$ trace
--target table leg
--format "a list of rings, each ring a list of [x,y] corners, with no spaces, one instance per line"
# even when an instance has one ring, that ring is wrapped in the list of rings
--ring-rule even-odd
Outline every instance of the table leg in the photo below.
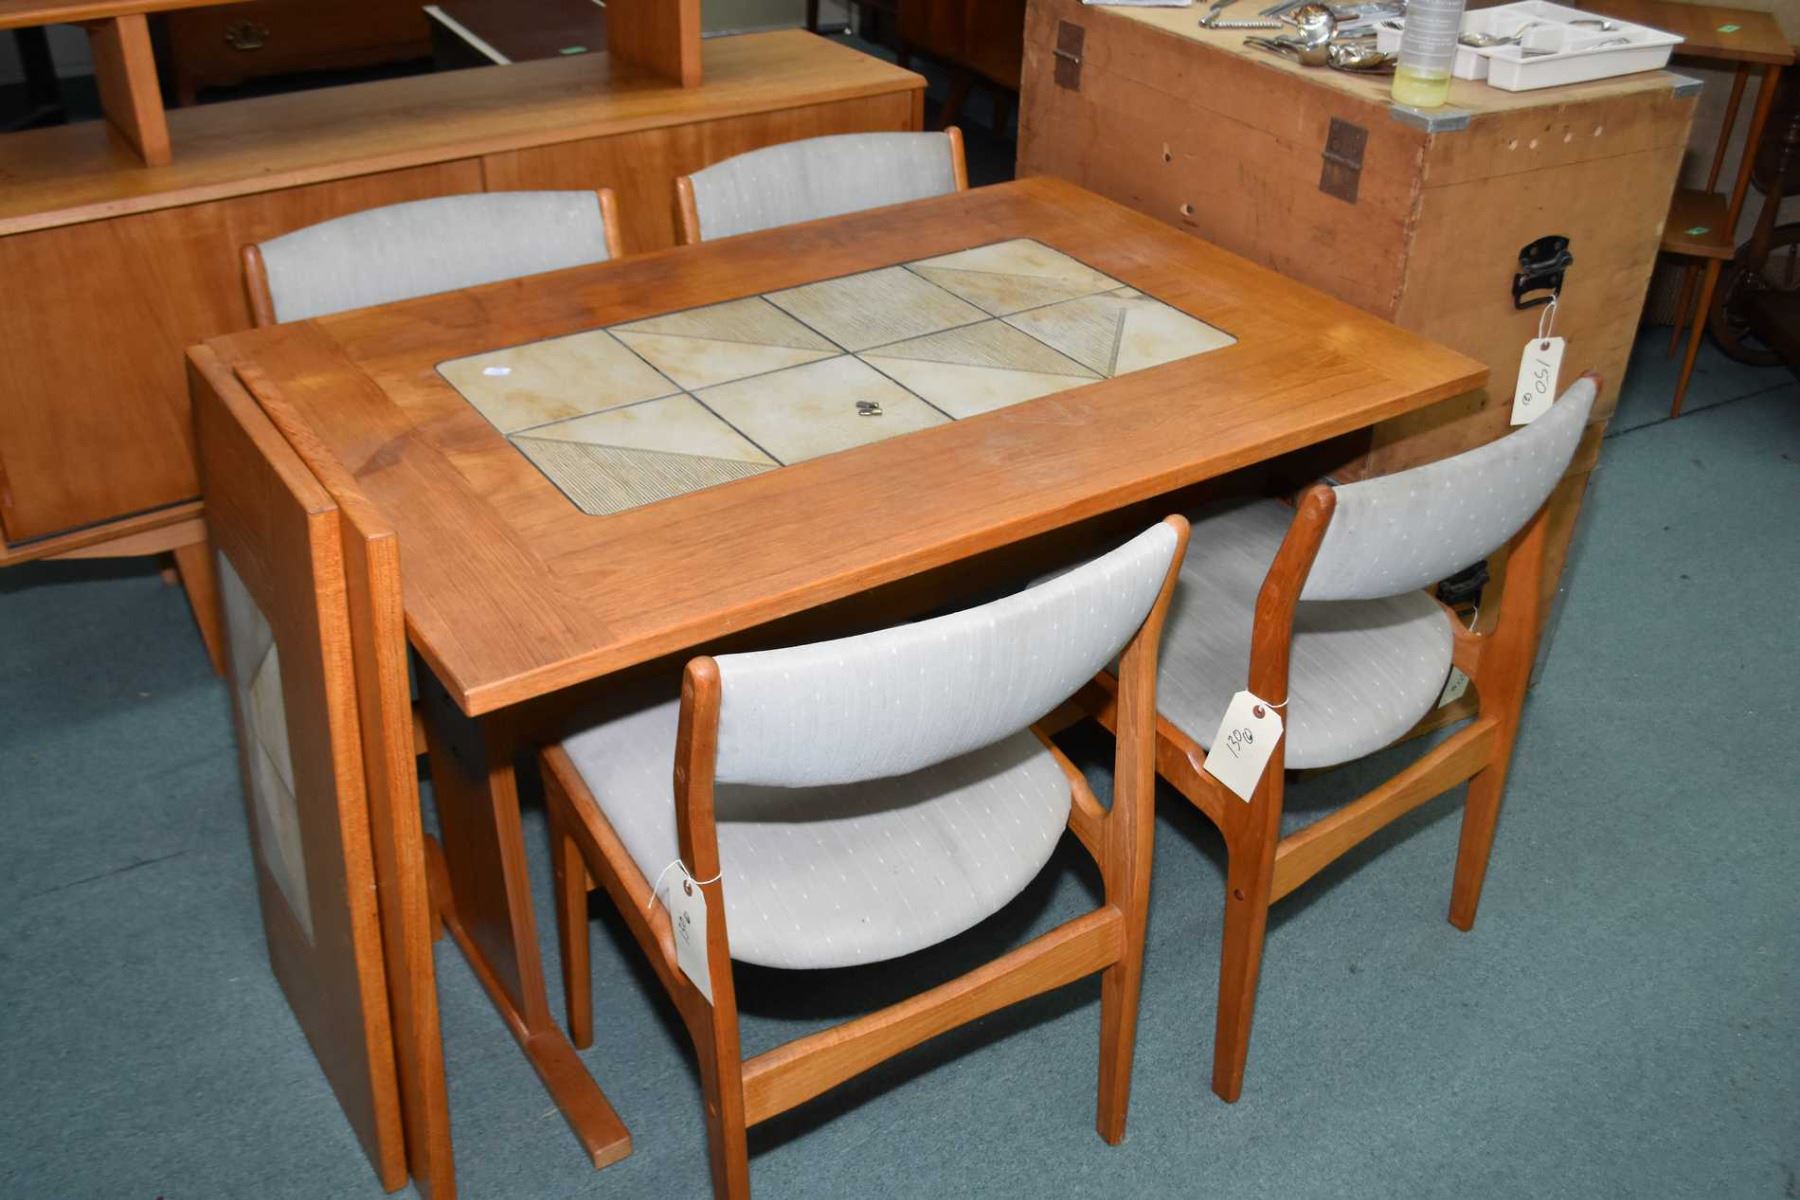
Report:
[[[1765,68],[1755,107],[1754,107],[1736,182],[1728,208],[1727,224],[1734,238],[1739,217],[1750,183],[1757,151],[1777,89],[1782,68],[1776,64],[1767,64]]]
[[[1672,419],[1680,415],[1685,397],[1707,322],[1707,314],[1711,305],[1722,262],[1717,259],[1707,259],[1693,328],[1678,380],[1670,415]]]
[[[420,688],[434,794],[443,841],[431,851],[443,901],[442,920],[597,1169],[623,1159],[631,1152],[629,1133],[553,1018],[548,1005],[527,870],[513,762],[515,735],[503,718],[474,721],[463,716],[429,671],[420,671]]]
[[[1710,192],[1716,188],[1735,124],[1749,75],[1749,63],[1739,63],[1735,71],[1731,90],[1725,110],[1714,157],[1706,180],[1705,189]]]

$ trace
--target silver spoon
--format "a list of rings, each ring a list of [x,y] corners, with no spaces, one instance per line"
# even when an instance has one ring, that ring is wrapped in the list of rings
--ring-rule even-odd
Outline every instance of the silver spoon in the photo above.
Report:
[[[1622,36],[1603,40],[1586,46],[1569,49],[1543,49],[1521,48],[1520,53],[1522,58],[1534,58],[1564,53],[1577,54],[1609,47],[1631,44],[1631,38]]]
[[[1327,65],[1341,71],[1363,73],[1391,73],[1394,68],[1394,56],[1365,43],[1349,42],[1334,42],[1327,45]]]
[[[1525,33],[1542,23],[1533,21],[1522,26],[1511,35],[1501,35],[1483,32],[1460,34],[1457,41],[1464,46],[1480,49],[1517,44]]]
[[[1327,65],[1329,60],[1329,43],[1321,43],[1315,46],[1305,45],[1287,37],[1274,39],[1254,37],[1246,38],[1244,44],[1297,61],[1302,66],[1315,67]]]

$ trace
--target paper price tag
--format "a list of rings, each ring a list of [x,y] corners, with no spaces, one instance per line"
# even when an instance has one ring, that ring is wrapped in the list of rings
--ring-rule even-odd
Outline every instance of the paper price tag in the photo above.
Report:
[[[1249,691],[1238,691],[1229,704],[1202,768],[1246,802],[1250,800],[1282,735],[1283,723],[1279,712]]]
[[[1565,342],[1561,337],[1532,338],[1522,356],[1510,422],[1513,427],[1528,424],[1550,408],[1554,402]]]
[[[1437,702],[1437,707],[1442,708],[1459,700],[1467,691],[1471,681],[1467,675],[1458,668],[1452,667],[1444,687]]]
[[[705,894],[684,869],[680,869],[680,878],[669,887],[666,907],[670,915],[676,944],[678,964],[683,972],[695,985],[710,1004],[712,995],[707,949],[707,917]]]

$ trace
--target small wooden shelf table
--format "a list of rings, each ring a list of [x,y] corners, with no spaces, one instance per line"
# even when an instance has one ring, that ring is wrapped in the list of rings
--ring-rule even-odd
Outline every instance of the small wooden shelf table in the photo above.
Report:
[[[1692,265],[1684,270],[1670,343],[1670,354],[1676,351],[1690,310],[1693,324],[1671,408],[1671,417],[1680,413],[1704,331],[1721,264],[1735,256],[1735,230],[1747,194],[1756,153],[1783,68],[1794,62],[1794,51],[1773,15],[1765,12],[1659,0],[1595,0],[1585,6],[1595,12],[1674,33],[1685,39],[1675,52],[1680,57],[1735,64],[1735,72],[1718,141],[1704,187],[1677,191],[1664,231],[1662,252],[1705,261],[1696,301]],[[1728,197],[1716,189],[1750,74],[1755,67],[1761,67],[1761,86],[1751,116],[1741,162]]]

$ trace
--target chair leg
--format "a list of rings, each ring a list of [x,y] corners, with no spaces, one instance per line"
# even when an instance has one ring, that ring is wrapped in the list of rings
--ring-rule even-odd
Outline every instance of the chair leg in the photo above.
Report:
[[[750,1197],[746,1118],[743,1096],[741,1053],[735,1016],[714,1012],[708,1033],[696,1037],[709,1140],[712,1175],[716,1200],[746,1200]]]
[[[1670,413],[1672,419],[1680,415],[1699,349],[1707,324],[1707,317],[1720,272],[1721,264],[1719,259],[1709,259],[1706,264],[1687,352],[1684,358]]]
[[[551,835],[556,919],[568,1025],[572,1045],[583,1050],[593,1044],[593,1031],[589,929],[587,909],[588,877],[578,844],[567,830],[567,799],[557,793],[557,784],[546,778],[546,802]]]
[[[1272,847],[1246,846],[1242,850],[1228,849],[1225,917],[1222,944],[1212,1089],[1225,1102],[1235,1102],[1241,1094],[1246,1064],[1269,907],[1272,878]]]
[[[1450,922],[1460,930],[1469,931],[1473,926],[1495,835],[1507,774],[1509,754],[1475,774],[1469,781],[1461,830],[1449,917]]]
[[[1102,972],[1100,1068],[1097,1120],[1097,1130],[1105,1141],[1115,1146],[1124,1140],[1129,1103],[1142,975],[1143,922],[1127,915],[1126,946],[1121,961]]]

